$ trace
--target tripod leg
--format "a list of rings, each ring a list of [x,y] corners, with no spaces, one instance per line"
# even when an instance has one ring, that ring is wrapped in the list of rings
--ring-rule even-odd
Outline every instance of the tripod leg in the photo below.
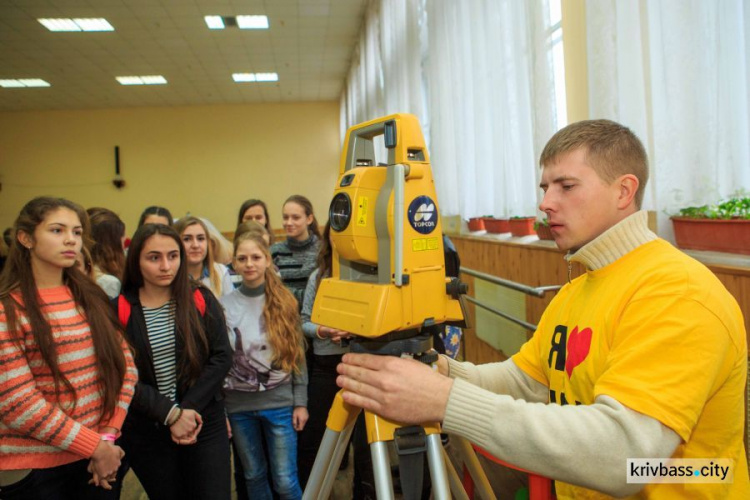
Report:
[[[326,429],[322,440],[311,472],[303,495],[303,500],[315,500],[320,498],[319,493],[327,475],[328,466],[334,454],[341,432],[334,431],[330,429]]]
[[[347,446],[356,420],[361,410],[358,408],[347,405],[343,400],[341,390],[336,395],[332,404],[326,424],[326,429],[303,495],[303,500],[317,500],[327,498],[330,494],[342,456]]]
[[[370,444],[377,500],[394,500],[393,488],[389,458],[388,453],[387,443],[382,441],[374,442]]]
[[[329,498],[334,483],[343,457],[344,453],[348,452],[348,446],[353,429],[356,421],[352,421],[347,426],[339,435],[333,454],[329,462],[325,477],[320,489],[320,494],[318,498],[325,499]]]
[[[465,464],[475,484],[475,489],[479,496],[483,500],[496,500],[496,497],[479,460],[474,450],[469,442],[465,439],[456,435],[451,436],[452,443],[456,444],[461,454]]]
[[[442,447],[442,443],[440,439],[440,434],[431,434],[426,437],[427,451],[427,455],[432,483],[432,492],[434,500],[449,500],[451,499],[445,463],[443,459]]]
[[[450,458],[443,447],[442,455],[445,463],[451,492],[454,498],[460,500],[470,500],[466,492],[459,476],[450,460]]]

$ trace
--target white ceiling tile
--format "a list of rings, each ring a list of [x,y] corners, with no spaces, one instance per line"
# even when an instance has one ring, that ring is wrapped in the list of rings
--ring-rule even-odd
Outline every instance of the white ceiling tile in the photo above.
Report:
[[[329,99],[326,94],[342,87],[361,22],[366,0],[16,0],[0,0],[0,76],[46,78],[53,87],[9,94],[0,90],[0,110],[21,109],[92,109],[105,107],[194,104]],[[64,16],[106,17],[116,28],[110,33],[50,33],[36,21],[36,17],[59,17]],[[226,15],[266,13],[269,17],[271,29],[260,31],[229,29],[220,32],[207,29],[202,16],[211,13]],[[142,89],[123,88],[113,77],[124,72],[135,74],[162,74],[170,81],[168,85]],[[232,71],[277,71],[280,82],[242,86],[231,81]]]

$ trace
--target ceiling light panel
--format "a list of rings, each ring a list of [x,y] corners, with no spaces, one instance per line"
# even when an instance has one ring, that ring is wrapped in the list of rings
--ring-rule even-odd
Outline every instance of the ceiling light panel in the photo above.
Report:
[[[148,75],[146,76],[141,76],[141,79],[145,85],[150,85],[167,84],[167,80],[161,75]]]
[[[5,88],[13,88],[24,87],[26,86],[19,81],[15,79],[3,79],[1,80],[0,81],[0,87]]]
[[[44,80],[35,78],[33,79],[6,79],[0,80],[0,87],[7,88],[39,87],[50,87],[51,85]]]
[[[46,81],[41,79],[36,78],[34,79],[19,79],[19,82],[23,84],[26,87],[48,87],[52,86]]]
[[[236,26],[241,29],[269,29],[269,24],[268,17],[264,15],[249,15],[227,16],[209,15],[211,16],[204,16],[204,19],[209,29],[215,30],[219,30]]]
[[[114,31],[114,27],[104,18],[77,18],[72,20],[84,31],[89,32],[93,32]]]
[[[269,24],[267,16],[263,15],[236,15],[237,26],[241,29],[269,29]]]
[[[161,75],[147,75],[145,76],[120,76],[116,77],[117,81],[122,85],[151,85],[166,84],[167,80]]]
[[[114,27],[104,18],[77,18],[73,19],[67,18],[39,18],[38,21],[48,29],[54,32],[73,32],[80,31],[91,32],[114,31]]]
[[[278,81],[278,74],[276,73],[256,73],[255,76],[257,81],[260,82],[273,82]]]
[[[225,25],[223,20],[221,16],[211,15],[213,16],[205,16],[204,19],[209,29],[224,29]]]
[[[62,32],[81,31],[81,29],[72,19],[54,18],[39,18],[38,21],[49,30],[55,32]]]
[[[255,74],[253,73],[234,73],[232,76],[234,81],[239,83],[246,82],[254,82],[256,81]]]
[[[234,73],[232,76],[234,81],[239,83],[252,82],[274,82],[279,80],[277,73]]]

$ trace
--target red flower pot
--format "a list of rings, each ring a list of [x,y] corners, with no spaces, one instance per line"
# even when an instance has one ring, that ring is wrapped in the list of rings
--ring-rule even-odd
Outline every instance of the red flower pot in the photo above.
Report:
[[[688,249],[702,250],[746,254],[750,255],[750,219],[707,219],[680,217],[672,217],[675,239],[678,247]]]
[[[523,236],[536,234],[535,233],[533,226],[536,217],[523,217],[521,218],[512,218],[509,220],[510,226],[510,230],[513,236]]]
[[[536,232],[540,240],[552,240],[554,239],[549,226],[544,224],[539,223]]]
[[[480,217],[476,217],[474,218],[470,218],[468,222],[468,226],[470,231],[478,231],[485,230],[484,219],[485,218]]]
[[[493,233],[497,234],[502,233],[506,233],[511,231],[508,219],[485,218],[484,223],[485,227],[489,233]]]

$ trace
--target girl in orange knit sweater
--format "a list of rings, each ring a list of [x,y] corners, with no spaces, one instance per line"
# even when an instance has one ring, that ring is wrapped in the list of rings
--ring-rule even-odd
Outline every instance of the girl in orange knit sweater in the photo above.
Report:
[[[0,281],[0,494],[3,500],[19,498],[107,498],[124,452],[114,442],[125,417],[134,389],[137,376],[130,351],[122,336],[122,329],[103,291],[75,265],[89,219],[80,206],[65,199],[41,197],[26,203],[14,225],[14,241]]]

